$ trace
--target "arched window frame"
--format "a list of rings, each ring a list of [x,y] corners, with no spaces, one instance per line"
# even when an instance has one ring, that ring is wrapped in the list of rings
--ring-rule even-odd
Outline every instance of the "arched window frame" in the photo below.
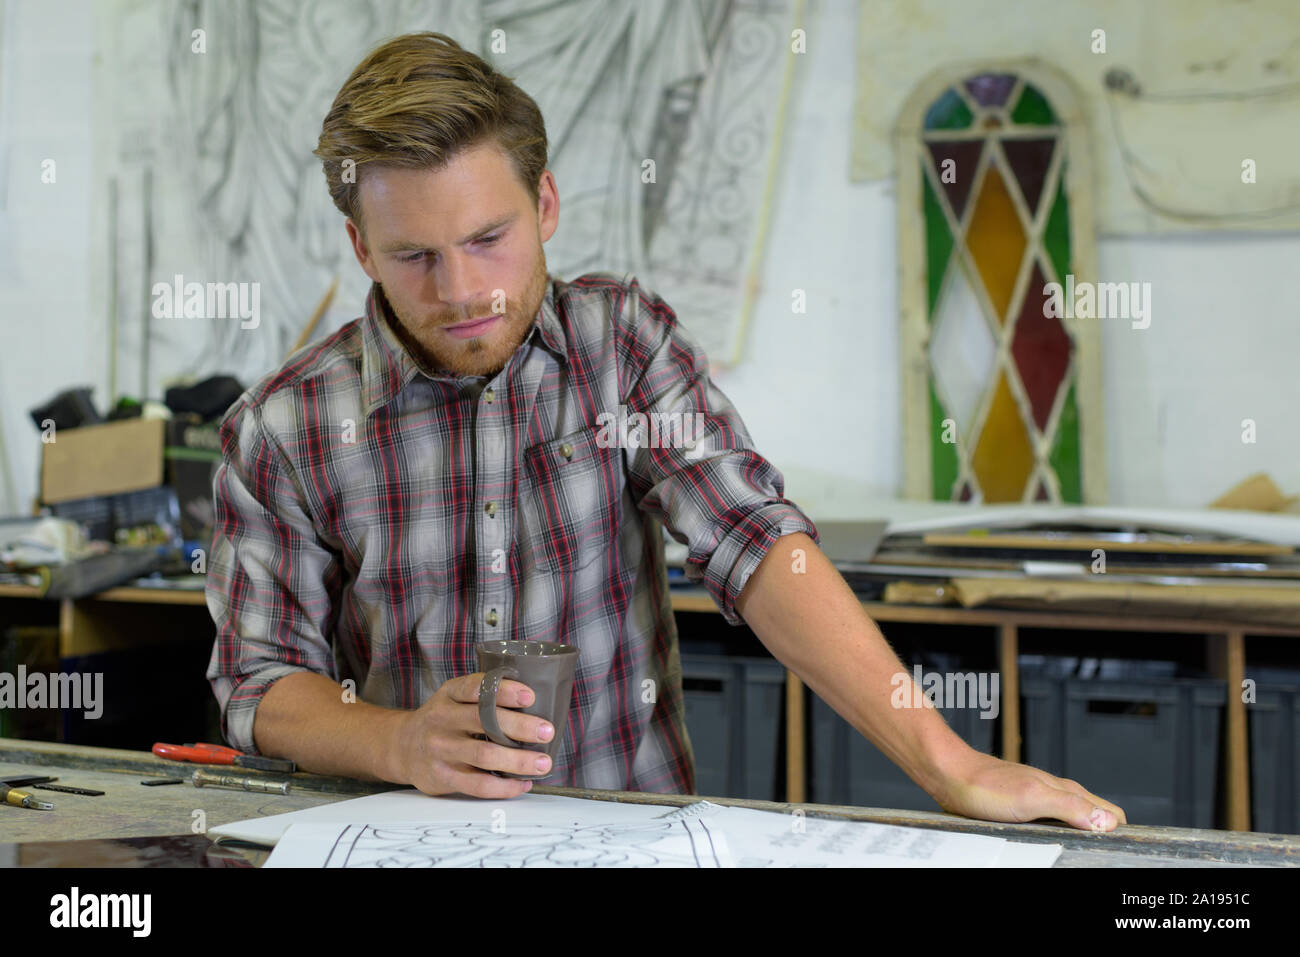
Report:
[[[1038,60],[975,60],[944,67],[929,74],[906,98],[894,130],[897,164],[901,334],[903,366],[904,485],[906,498],[937,499],[935,484],[930,358],[931,327],[922,165],[928,158],[924,127],[927,110],[949,89],[956,88],[971,107],[977,106],[962,84],[969,78],[992,73],[1017,75],[1019,84],[1030,83],[1045,96],[1056,115],[1059,141],[1042,188],[1044,196],[1056,195],[1064,169],[1064,189],[1069,211],[1069,270],[1079,282],[1097,277],[1093,208],[1095,163],[1079,94],[1065,74]],[[1073,340],[1070,372],[1078,418],[1079,494],[1083,504],[1106,502],[1105,438],[1101,386],[1099,323],[1109,320],[1066,318],[1060,320]],[[956,499],[965,479],[971,475],[971,459],[990,405],[1000,372],[1015,368],[1009,351],[1014,338],[1012,321],[1004,328],[990,328],[997,341],[996,361],[967,435],[959,427],[957,441],[957,476],[951,498]],[[1064,390],[1055,400],[1044,431],[1028,428],[1035,464],[1020,501],[1033,502],[1039,482],[1032,476],[1047,472],[1064,402]],[[978,114],[967,133],[983,135],[985,141],[969,200],[964,207],[963,226],[968,224],[992,154],[988,140],[1000,137],[998,129],[978,129]],[[934,308],[938,317],[954,266],[967,270],[968,281],[979,274],[964,242],[955,242]],[[1035,257],[1023,256],[1010,301],[1023,302]],[[1032,423],[1028,399],[1017,375],[1008,375],[1008,382],[1024,422]],[[1040,244],[1052,204],[1044,201],[1034,221],[1030,244]],[[1064,501],[1054,471],[1047,497],[1054,502]],[[1044,255],[1049,265],[1047,280],[1064,282]],[[1025,209],[1017,190],[1011,191],[1023,220]],[[1018,99],[1015,90],[1006,100],[1007,112]]]

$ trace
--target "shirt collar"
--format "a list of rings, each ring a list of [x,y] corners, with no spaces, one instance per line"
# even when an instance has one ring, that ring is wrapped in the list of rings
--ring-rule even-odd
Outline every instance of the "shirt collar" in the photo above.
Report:
[[[362,321],[362,349],[361,364],[363,413],[367,418],[376,409],[385,405],[404,389],[419,374],[433,381],[464,385],[482,377],[477,377],[425,372],[393,331],[391,309],[379,283],[372,283],[366,302],[365,316]],[[548,274],[545,294],[532,326],[521,342],[517,355],[535,337],[562,362],[567,360],[564,335],[557,308],[556,280]]]

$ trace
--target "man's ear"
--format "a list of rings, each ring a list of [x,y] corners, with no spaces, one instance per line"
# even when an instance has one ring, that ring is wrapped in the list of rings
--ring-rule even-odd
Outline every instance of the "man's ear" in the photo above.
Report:
[[[345,227],[355,255],[362,269],[371,280],[378,283],[380,279],[374,260],[369,250],[360,226],[350,217],[346,220]]]
[[[542,174],[539,182],[538,197],[538,219],[540,239],[543,243],[548,241],[557,229],[559,212],[559,199],[558,192],[552,172],[547,168]]]

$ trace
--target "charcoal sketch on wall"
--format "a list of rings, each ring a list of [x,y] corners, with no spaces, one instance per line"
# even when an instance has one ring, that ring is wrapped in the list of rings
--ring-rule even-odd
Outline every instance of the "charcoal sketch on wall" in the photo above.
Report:
[[[355,261],[313,150],[324,114],[343,80],[367,51],[388,37],[415,30],[443,31],[512,78],[538,102],[546,120],[552,169],[560,192],[560,227],[545,247],[549,272],[567,280],[591,270],[631,271],[668,302],[717,363],[731,361],[739,347],[770,186],[796,0],[664,2],[628,0],[390,0],[183,0],[115,0],[98,9],[101,54],[97,66],[98,197],[92,226],[114,252],[98,265],[97,286],[106,303],[103,334],[120,390],[160,393],[166,381],[230,371],[250,383],[281,363],[334,276],[342,283],[317,337],[360,315],[369,281]],[[187,282],[258,282],[261,320],[255,328],[237,319],[158,318],[150,313],[150,289],[179,275]],[[643,182],[647,159],[654,161],[654,183]]]

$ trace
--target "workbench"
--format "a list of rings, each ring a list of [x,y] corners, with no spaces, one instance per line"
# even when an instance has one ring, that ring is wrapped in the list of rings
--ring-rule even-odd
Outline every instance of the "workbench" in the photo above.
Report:
[[[191,786],[144,787],[141,780],[189,776],[195,766],[159,758],[150,753],[0,738],[0,779],[22,774],[56,775],[60,783],[107,792],[96,798],[33,789],[31,793],[56,805],[54,811],[39,811],[0,805],[0,844],[118,838],[162,838],[170,835],[193,836],[200,811],[204,828],[336,802],[397,787],[392,785],[302,773],[292,775],[293,791],[284,795]],[[992,836],[1015,841],[1064,845],[1055,867],[1271,867],[1300,865],[1300,836],[1132,826],[1099,835],[1049,823],[997,824],[941,813],[707,797],[713,803],[786,813],[800,809],[809,817],[833,818]],[[592,800],[680,806],[696,802],[701,797],[534,785],[533,792]],[[268,851],[224,844],[209,851],[222,867],[234,861],[260,866]],[[285,775],[239,768],[239,775],[275,781],[284,780]],[[21,846],[7,849],[4,864],[22,864]]]
[[[997,754],[1008,761],[1021,762],[1019,663],[1019,630],[1046,629],[1144,632],[1202,640],[1209,671],[1229,687],[1241,688],[1247,665],[1246,637],[1300,638],[1300,628],[1187,618],[1142,618],[1047,611],[919,606],[863,601],[863,608],[876,623],[916,623],[989,629],[996,648],[1001,684],[1001,711],[1004,734]],[[202,630],[214,635],[203,592],[122,586],[83,599],[41,602],[37,588],[19,585],[0,585],[0,621],[58,623],[60,657],[136,648]],[[1227,695],[1223,773],[1225,826],[1228,830],[1249,831],[1251,823],[1248,722],[1241,695]],[[785,794],[791,802],[802,802],[808,794],[808,765],[805,743],[807,712],[805,688],[799,677],[787,669],[785,718],[786,738]],[[671,593],[673,611],[721,616],[708,593],[699,588],[674,588]]]

